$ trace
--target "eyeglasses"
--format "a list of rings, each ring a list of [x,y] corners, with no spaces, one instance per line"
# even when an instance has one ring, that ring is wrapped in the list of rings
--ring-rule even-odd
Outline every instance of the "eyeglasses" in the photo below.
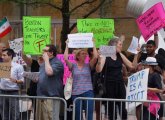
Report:
[[[49,52],[49,50],[44,49],[41,51],[45,52]]]

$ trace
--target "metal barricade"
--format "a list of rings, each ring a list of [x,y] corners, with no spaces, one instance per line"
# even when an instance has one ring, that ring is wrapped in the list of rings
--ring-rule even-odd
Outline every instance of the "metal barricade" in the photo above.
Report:
[[[2,120],[67,120],[67,105],[66,101],[62,98],[56,97],[44,97],[34,96],[16,95],[0,95],[0,113]]]
[[[144,101],[133,101],[122,99],[117,99],[99,98],[91,98],[77,97],[73,102],[73,120],[163,120],[164,116],[165,116],[164,111],[164,107],[165,101],[152,101],[148,100]],[[92,106],[91,104],[93,104],[94,107],[92,108],[88,108]]]

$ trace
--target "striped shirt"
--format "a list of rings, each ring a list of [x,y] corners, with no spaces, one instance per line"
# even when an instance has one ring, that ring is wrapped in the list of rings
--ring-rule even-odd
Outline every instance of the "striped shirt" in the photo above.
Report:
[[[90,90],[93,90],[91,78],[91,70],[89,64],[90,63],[85,63],[84,65],[80,70],[77,65],[78,64],[73,63],[72,66],[72,70],[73,82],[72,91],[72,95],[79,95],[86,92]]]

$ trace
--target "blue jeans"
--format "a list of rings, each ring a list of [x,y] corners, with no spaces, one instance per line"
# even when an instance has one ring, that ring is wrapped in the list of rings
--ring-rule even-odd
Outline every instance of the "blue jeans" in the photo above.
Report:
[[[76,101],[75,105],[76,103],[75,110],[75,120],[82,120],[82,110],[85,110],[86,117],[87,119],[85,120],[93,120],[93,107],[94,103],[93,100],[76,100]],[[78,95],[72,95],[72,98],[73,100],[78,97],[86,97],[93,98],[94,96],[94,94],[92,90],[90,90],[82,94]]]

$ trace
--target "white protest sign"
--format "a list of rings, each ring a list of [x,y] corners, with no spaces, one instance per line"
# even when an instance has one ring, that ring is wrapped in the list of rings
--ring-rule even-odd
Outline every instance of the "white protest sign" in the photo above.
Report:
[[[149,69],[145,69],[143,70],[142,70],[134,74],[129,77],[128,76],[128,81],[127,90],[126,99],[132,101],[137,100],[141,101],[142,99],[142,101],[147,100],[147,93],[148,79]],[[142,103],[140,102],[136,103],[136,104],[133,102],[127,102],[126,108],[127,106],[128,108],[127,107],[128,111],[130,111],[136,108],[136,106],[140,105]]]
[[[22,51],[23,39],[24,38],[19,38],[9,41],[9,44],[10,48],[14,50],[14,52],[18,53],[21,49]]]
[[[162,28],[158,33],[158,47],[155,52],[158,53],[159,48],[163,48],[165,51],[165,28]]]
[[[93,47],[93,43],[92,39],[93,37],[93,33],[79,33],[75,34],[68,34],[68,41],[69,39],[68,47],[71,48],[92,48]]]
[[[131,53],[136,54],[139,52],[137,50],[138,46],[138,37],[137,39],[134,35],[131,42],[131,43],[127,51]]]
[[[24,72],[23,75],[25,78],[32,80],[38,80],[39,74],[39,72]]]
[[[13,61],[17,63],[22,65],[26,65],[26,64],[22,58],[22,50],[23,42],[23,38],[18,38],[10,41],[9,42],[8,40],[10,48],[14,50],[15,54],[15,58],[14,56]]]
[[[100,45],[99,51],[100,49],[100,54],[106,57],[115,57],[116,55],[116,46],[108,46],[102,45],[101,47]]]

